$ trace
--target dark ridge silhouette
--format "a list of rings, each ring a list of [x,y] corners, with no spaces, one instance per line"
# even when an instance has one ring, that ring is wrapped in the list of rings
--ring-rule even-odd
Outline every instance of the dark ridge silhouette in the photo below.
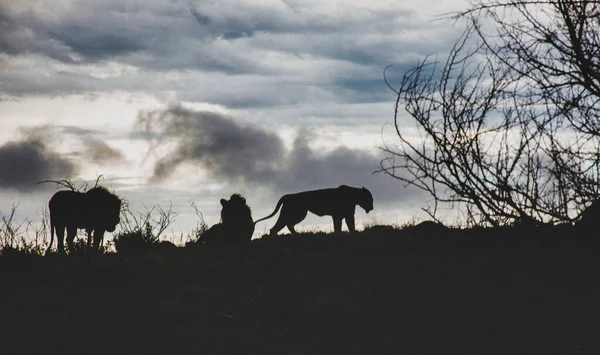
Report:
[[[443,234],[448,232],[449,228],[441,223],[433,221],[423,221],[418,224],[413,226],[407,227],[407,230],[414,232],[425,234]]]
[[[254,225],[251,214],[251,209],[246,203],[245,198],[239,194],[232,194],[229,200],[221,199],[220,202],[222,206],[221,215],[221,223],[214,225],[201,235],[198,242],[202,244],[206,243],[237,244],[248,242],[251,240],[254,229]]]
[[[164,240],[157,243],[156,248],[160,249],[164,249],[169,250],[177,248],[177,247],[173,242],[165,240]]]
[[[57,246],[59,253],[64,253],[64,231],[67,230],[67,242],[69,251],[73,251],[75,238],[77,234],[77,229],[85,229],[88,236],[88,248],[93,238],[93,250],[98,250],[105,231],[113,232],[120,221],[121,200],[115,195],[109,192],[106,188],[99,186],[91,189],[84,193],[70,190],[57,191],[49,201],[49,206],[51,237],[46,253],[49,253],[52,247],[55,230],[57,237]]]
[[[600,200],[595,200],[582,212],[576,224],[577,229],[582,233],[593,233],[595,230],[596,234],[600,225]]]
[[[283,237],[269,236],[249,242],[241,248],[190,247],[131,255],[118,253],[98,255],[89,262],[83,254],[70,257],[40,257],[8,255],[0,257],[0,276],[4,306],[0,324],[4,353],[35,354],[80,354],[83,348],[87,354],[189,353],[204,354],[586,354],[598,354],[596,323],[600,288],[595,281],[600,272],[597,254],[600,238],[573,238],[574,227],[555,227],[454,228],[438,233],[432,231],[440,226],[427,222],[421,226],[391,230],[382,226],[351,234],[305,233]],[[110,329],[110,337],[98,337]]]
[[[293,227],[303,220],[309,211],[319,216],[329,215],[333,217],[334,231],[341,232],[342,222],[345,219],[349,232],[355,232],[355,222],[354,217],[356,205],[361,206],[368,214],[373,208],[373,198],[371,192],[364,187],[357,188],[341,184],[338,188],[334,188],[306,191],[298,193],[285,195],[281,197],[276,206],[274,211],[268,216],[258,220],[254,224],[272,217],[281,209],[280,215],[275,225],[270,231],[270,235],[276,235],[282,228],[287,227],[292,234],[298,234]]]

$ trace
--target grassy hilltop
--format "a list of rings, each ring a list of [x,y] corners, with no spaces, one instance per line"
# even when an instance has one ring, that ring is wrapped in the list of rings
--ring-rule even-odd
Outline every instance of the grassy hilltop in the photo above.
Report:
[[[572,229],[521,229],[513,228],[434,231],[415,227],[401,230],[373,229],[351,235],[312,234],[265,237],[240,247],[201,246],[150,250],[136,254],[48,256],[9,254],[0,257],[1,302],[0,335],[2,354],[415,354],[561,354],[596,353],[600,348],[597,338],[600,263],[597,256],[600,241],[576,235]]]

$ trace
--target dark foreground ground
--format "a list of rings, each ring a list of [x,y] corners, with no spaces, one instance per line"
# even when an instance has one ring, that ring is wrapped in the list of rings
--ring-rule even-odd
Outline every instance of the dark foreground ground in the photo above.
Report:
[[[114,254],[93,256],[49,257],[0,256],[0,354],[396,354],[600,354],[600,277],[599,240],[578,237],[566,229],[554,233],[507,230],[455,231],[429,234],[418,230],[364,232],[359,234],[284,236],[253,241],[250,245],[233,249],[198,247],[156,251],[133,256]]]

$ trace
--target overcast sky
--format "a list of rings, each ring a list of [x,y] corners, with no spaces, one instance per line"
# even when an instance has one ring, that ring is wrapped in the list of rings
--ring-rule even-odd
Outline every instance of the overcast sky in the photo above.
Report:
[[[256,220],[270,213],[282,194],[347,184],[367,187],[374,193],[375,209],[368,215],[358,208],[357,221],[372,223],[401,223],[425,216],[418,210],[428,204],[428,197],[382,174],[373,175],[383,157],[377,146],[395,141],[392,129],[395,95],[384,84],[382,73],[387,65],[395,66],[387,73],[392,83],[426,54],[444,57],[462,27],[447,20],[435,20],[442,14],[466,7],[464,0],[344,1],[300,0],[131,1],[127,0],[0,0],[0,211],[7,214],[14,203],[20,203],[17,216],[35,220],[57,188],[51,184],[35,184],[42,180],[66,178],[89,181],[102,174],[101,183],[127,199],[133,208],[172,205],[179,218],[170,230],[186,233],[195,227],[197,219],[189,202],[194,201],[210,226],[219,221],[220,200],[238,192],[245,196]],[[300,227],[332,230],[330,218],[308,218]],[[258,224],[257,234],[269,230],[276,218]],[[407,131],[414,127],[410,117],[401,117]]]

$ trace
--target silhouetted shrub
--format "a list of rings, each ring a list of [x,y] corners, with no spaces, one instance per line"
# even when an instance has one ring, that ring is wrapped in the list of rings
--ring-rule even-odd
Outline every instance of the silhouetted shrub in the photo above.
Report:
[[[47,244],[47,228],[48,216],[47,212],[42,212],[41,217],[41,223],[34,223],[27,219],[19,221],[15,220],[16,211],[19,204],[13,204],[8,214],[0,211],[0,255],[41,255]]]
[[[113,236],[113,241],[115,248],[118,253],[133,253],[146,251],[154,248],[159,245],[161,235],[176,218],[176,214],[170,205],[168,209],[163,209],[160,205],[156,205],[150,209],[148,209],[144,212],[132,212],[129,208],[129,203],[125,200],[121,214],[121,226],[122,230]]]
[[[43,255],[43,248],[39,246],[25,245],[20,245],[16,247],[10,246],[6,246],[0,249],[0,256],[4,257],[25,256],[39,256]]]
[[[196,245],[205,232],[209,229],[208,225],[205,221],[202,213],[197,207],[194,202],[190,202],[191,205],[195,212],[198,217],[198,221],[196,227],[188,234],[186,239],[185,246]]]
[[[137,228],[130,231],[121,232],[116,234],[113,239],[115,248],[118,253],[134,253],[150,249],[159,243],[158,236],[153,234],[152,227],[149,223],[145,223],[143,228]]]

